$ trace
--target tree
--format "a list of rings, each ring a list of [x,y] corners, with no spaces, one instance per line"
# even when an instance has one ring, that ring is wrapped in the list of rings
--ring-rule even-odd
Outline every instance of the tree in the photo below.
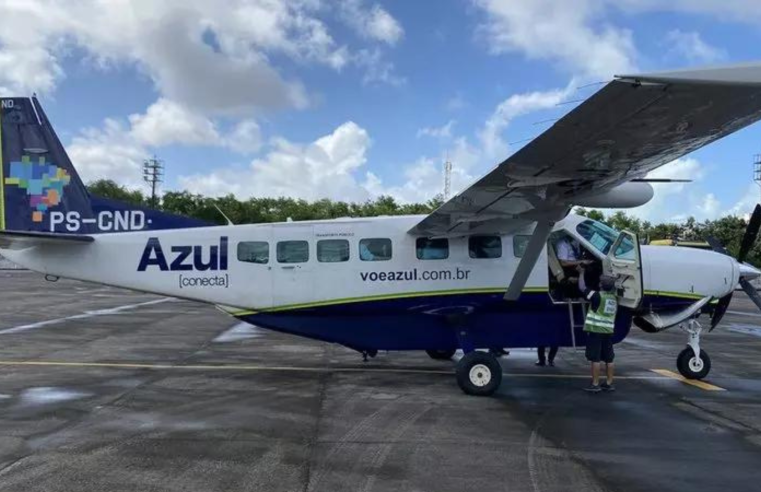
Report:
[[[89,183],[86,187],[90,194],[99,197],[109,199],[140,206],[146,205],[147,201],[142,192],[138,190],[130,190],[123,186],[119,185],[114,181],[109,179],[101,179]]]

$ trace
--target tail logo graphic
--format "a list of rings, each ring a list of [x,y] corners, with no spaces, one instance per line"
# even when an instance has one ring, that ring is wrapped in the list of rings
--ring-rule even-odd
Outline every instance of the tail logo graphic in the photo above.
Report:
[[[40,156],[36,162],[27,155],[23,155],[20,161],[10,162],[10,175],[5,178],[5,185],[15,185],[22,189],[26,190],[26,194],[30,197],[31,217],[33,222],[41,223],[45,214],[50,208],[59,205],[62,199],[65,187],[71,182],[71,177],[66,170],[46,161],[44,156]]]

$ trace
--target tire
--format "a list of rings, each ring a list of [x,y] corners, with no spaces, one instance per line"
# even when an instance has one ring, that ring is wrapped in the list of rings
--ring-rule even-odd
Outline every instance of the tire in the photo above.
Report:
[[[445,350],[425,350],[429,357],[435,360],[450,360],[453,356],[457,350],[451,349]]]
[[[707,352],[701,349],[699,359],[695,358],[694,351],[690,346],[681,351],[677,359],[677,369],[682,376],[688,379],[702,379],[706,377],[710,371],[711,367],[711,360]]]
[[[456,375],[458,384],[463,392],[469,395],[478,396],[491,396],[499,387],[502,380],[502,369],[497,358],[493,355],[485,352],[474,351],[467,354],[458,361],[456,368]]]

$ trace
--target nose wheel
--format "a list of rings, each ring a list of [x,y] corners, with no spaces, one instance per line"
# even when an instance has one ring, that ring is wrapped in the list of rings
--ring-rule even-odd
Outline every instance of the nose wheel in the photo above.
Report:
[[[472,351],[463,356],[457,363],[456,368],[456,375],[458,384],[463,392],[469,395],[480,396],[491,396],[499,387],[502,380],[502,369],[497,358],[492,354],[484,352]]]
[[[677,369],[682,376],[688,379],[702,379],[706,377],[710,371],[711,367],[711,361],[708,353],[700,348],[700,335],[702,331],[702,327],[696,319],[691,319],[685,324],[681,324],[680,328],[688,334],[688,346],[682,350],[677,358]]]

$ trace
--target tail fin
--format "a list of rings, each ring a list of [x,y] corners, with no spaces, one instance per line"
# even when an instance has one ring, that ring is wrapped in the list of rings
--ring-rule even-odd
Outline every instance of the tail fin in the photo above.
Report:
[[[207,226],[211,224],[201,221],[107,200],[91,199],[87,191],[37,99],[31,98],[0,98],[0,200],[0,230],[78,233],[82,234]]]

